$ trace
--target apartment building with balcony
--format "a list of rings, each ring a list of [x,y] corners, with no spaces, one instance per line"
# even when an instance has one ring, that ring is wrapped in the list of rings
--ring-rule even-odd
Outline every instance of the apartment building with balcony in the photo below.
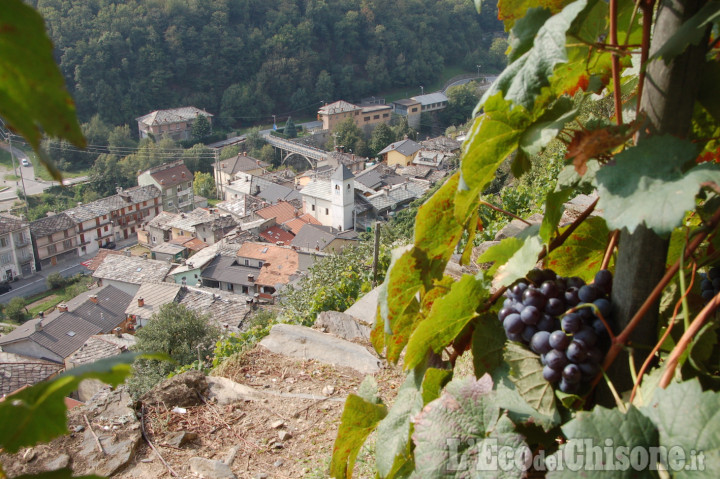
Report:
[[[26,277],[32,275],[35,271],[35,258],[33,252],[29,224],[20,218],[7,214],[0,214],[0,278],[4,281],[11,281],[17,277]]]
[[[79,256],[78,249],[78,229],[74,220],[66,212],[61,212],[37,220],[30,223],[29,227],[31,235],[36,269],[40,270],[44,267],[53,266]]]
[[[191,211],[195,209],[193,189],[193,175],[184,164],[182,160],[167,163],[140,173],[138,176],[138,186],[145,186],[153,185],[161,191],[162,205],[162,210],[174,213],[185,212]]]

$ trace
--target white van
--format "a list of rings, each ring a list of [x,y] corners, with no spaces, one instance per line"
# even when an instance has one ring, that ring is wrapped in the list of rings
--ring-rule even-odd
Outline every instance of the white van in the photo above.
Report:
[[[25,158],[24,157],[21,161],[22,166],[27,167],[31,166],[30,165],[30,162]]]

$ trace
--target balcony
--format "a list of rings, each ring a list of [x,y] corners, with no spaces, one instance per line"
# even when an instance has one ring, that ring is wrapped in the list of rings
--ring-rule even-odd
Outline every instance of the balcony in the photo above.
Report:
[[[18,248],[26,246],[30,243],[30,239],[23,236],[24,237],[15,237],[15,247]]]
[[[19,264],[22,265],[32,262],[33,258],[32,256],[28,256],[24,257],[20,257],[19,260]]]

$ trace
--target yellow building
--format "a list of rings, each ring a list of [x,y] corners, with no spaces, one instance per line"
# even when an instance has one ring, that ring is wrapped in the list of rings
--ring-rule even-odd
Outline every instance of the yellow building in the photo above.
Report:
[[[363,107],[358,106],[341,100],[321,107],[318,111],[318,120],[323,122],[323,129],[328,130],[334,130],[336,126],[349,118],[351,118],[356,125],[362,129],[374,126],[380,123],[387,123],[391,120],[392,107],[388,105],[370,105]]]
[[[389,145],[377,154],[381,159],[386,162],[388,166],[399,165],[405,167],[412,163],[412,162],[421,149],[421,145],[410,139],[405,139]]]

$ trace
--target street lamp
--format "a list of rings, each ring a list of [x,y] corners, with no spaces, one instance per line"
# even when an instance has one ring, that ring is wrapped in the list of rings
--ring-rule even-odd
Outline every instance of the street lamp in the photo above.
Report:
[[[478,74],[477,75],[479,79],[480,76],[480,69],[482,65],[478,64],[476,66],[478,70]]]
[[[421,95],[424,95],[424,88],[421,84],[420,89],[421,87]]]

